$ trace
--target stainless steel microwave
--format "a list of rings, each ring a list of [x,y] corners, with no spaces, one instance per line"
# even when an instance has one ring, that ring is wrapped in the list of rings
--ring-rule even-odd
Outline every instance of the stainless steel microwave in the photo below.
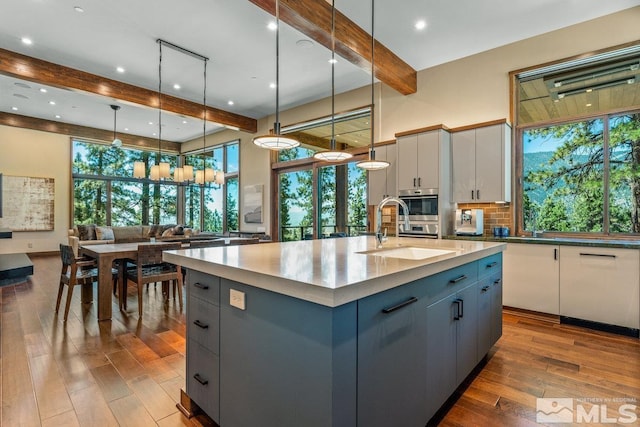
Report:
[[[437,190],[432,189],[415,190],[404,190],[399,193],[399,198],[406,203],[409,211],[409,221],[438,221],[438,199]],[[400,222],[404,220],[403,210],[399,209],[398,213]]]

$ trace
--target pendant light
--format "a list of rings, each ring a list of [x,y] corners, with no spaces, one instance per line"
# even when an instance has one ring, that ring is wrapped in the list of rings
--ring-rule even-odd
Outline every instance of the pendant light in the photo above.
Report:
[[[170,178],[171,176],[169,163],[162,162],[161,155],[162,127],[162,53],[163,41],[159,38],[157,41],[159,45],[159,62],[158,73],[159,77],[158,94],[158,157],[155,165],[151,167],[150,175],[150,179],[155,180],[159,180],[165,178]]]
[[[332,0],[332,17],[331,40],[332,44],[331,61],[330,59],[331,67],[331,106],[332,110],[331,117],[331,135],[330,150],[326,151],[321,151],[314,154],[314,158],[324,161],[335,162],[346,160],[352,157],[352,153],[336,150],[335,127],[335,66],[336,62],[335,57],[335,0]]]
[[[111,145],[114,147],[121,147],[122,145],[122,141],[118,138],[117,137],[116,128],[117,130],[117,112],[121,107],[117,105],[110,105],[111,108],[114,112],[114,124],[113,139]]]
[[[276,0],[275,4],[276,28],[276,100],[276,107],[274,128],[272,133],[268,135],[259,136],[253,139],[254,144],[262,148],[274,150],[280,150],[294,148],[300,145],[299,141],[292,138],[280,134],[279,109],[279,33],[280,29],[279,14],[279,0]]]
[[[374,79],[375,75],[374,56],[375,45],[374,28],[374,0],[372,0],[371,3],[371,75],[371,115],[370,119],[371,127],[370,125],[371,133],[371,142],[368,160],[361,161],[355,164],[358,167],[367,170],[377,170],[386,168],[391,165],[389,162],[375,159],[374,138],[375,138],[374,133]]]

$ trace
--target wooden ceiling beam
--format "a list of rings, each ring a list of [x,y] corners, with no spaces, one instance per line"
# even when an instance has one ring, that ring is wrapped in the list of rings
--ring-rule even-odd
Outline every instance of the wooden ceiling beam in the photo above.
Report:
[[[331,33],[332,9],[331,4],[324,0],[279,0],[280,16],[281,20],[331,50]],[[336,9],[335,35],[336,47],[336,53],[356,65],[367,70],[371,68],[371,35]],[[405,96],[417,92],[417,72],[410,66],[382,44],[376,40],[375,47],[375,77]],[[275,0],[248,0],[270,14],[275,15]]]
[[[20,54],[0,48],[0,73],[9,76],[59,88],[68,89],[100,95],[153,108],[158,108],[158,93],[154,91],[67,67]],[[237,114],[207,106],[207,120],[251,133],[257,132],[257,120]],[[203,108],[201,104],[171,96],[162,93],[162,109],[171,112],[200,119],[203,117]]]
[[[68,135],[74,137],[102,141],[111,141],[113,137],[113,132],[94,128],[25,116],[10,113],[0,112],[0,125],[15,127],[59,134]],[[138,148],[149,150],[158,150],[158,139],[154,139],[135,135],[118,132],[118,137],[123,143],[124,147]],[[181,144],[176,142],[162,140],[161,148],[163,152],[180,153]]]

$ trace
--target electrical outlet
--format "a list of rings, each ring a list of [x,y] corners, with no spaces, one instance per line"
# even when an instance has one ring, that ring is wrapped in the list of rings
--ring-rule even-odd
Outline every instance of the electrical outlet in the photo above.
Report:
[[[232,289],[230,289],[230,305],[237,308],[241,310],[245,310],[245,293],[243,292]]]
[[[33,248],[33,243],[29,242],[28,244],[28,248]]]

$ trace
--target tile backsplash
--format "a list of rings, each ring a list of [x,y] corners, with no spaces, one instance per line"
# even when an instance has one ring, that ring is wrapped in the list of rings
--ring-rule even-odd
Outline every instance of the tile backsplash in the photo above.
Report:
[[[510,235],[514,235],[514,227],[512,215],[512,209],[510,204],[484,203],[459,203],[457,208],[462,209],[483,209],[484,219],[483,227],[484,229],[484,236],[493,236],[493,227],[510,227]]]

